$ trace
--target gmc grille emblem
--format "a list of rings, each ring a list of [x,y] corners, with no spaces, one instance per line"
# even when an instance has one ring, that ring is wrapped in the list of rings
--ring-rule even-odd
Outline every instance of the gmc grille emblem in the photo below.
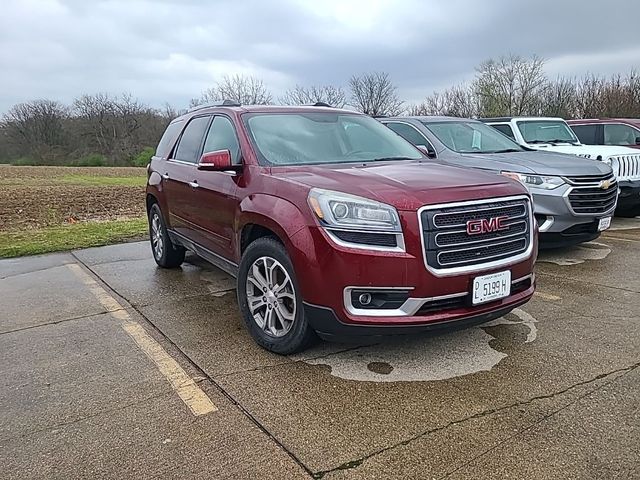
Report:
[[[507,216],[501,216],[488,219],[475,219],[467,221],[466,225],[467,235],[476,235],[506,230],[510,227],[503,223],[510,218]]]

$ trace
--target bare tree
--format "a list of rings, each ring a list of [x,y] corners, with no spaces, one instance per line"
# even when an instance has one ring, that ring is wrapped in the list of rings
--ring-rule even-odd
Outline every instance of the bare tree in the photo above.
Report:
[[[549,82],[546,89],[539,97],[539,103],[538,112],[534,113],[544,116],[559,117],[568,119],[575,117],[577,108],[576,101],[576,84],[575,80],[559,77],[554,82]]]
[[[480,116],[499,116],[503,115],[516,116],[534,113],[539,105],[539,98],[546,88],[547,80],[543,72],[544,60],[536,56],[527,59],[514,55],[508,55],[495,60],[491,59],[484,62],[477,68],[477,74],[473,83],[480,106]]]
[[[191,100],[190,105],[191,107],[203,104],[226,100],[231,100],[244,105],[257,105],[270,104],[272,101],[272,95],[267,89],[262,80],[256,77],[240,75],[237,74],[233,76],[225,76],[215,86],[204,91],[199,98]]]
[[[49,100],[36,100],[30,102],[22,103],[15,105],[3,116],[1,124],[7,142],[19,156],[29,156],[46,162],[53,161],[62,154],[66,142],[65,121],[69,115],[69,109],[58,102]]]
[[[359,111],[372,116],[395,115],[402,113],[404,102],[396,95],[397,88],[392,82],[389,74],[385,72],[373,72],[356,76],[352,76],[349,81],[351,93],[351,104]]]
[[[581,118],[591,118],[600,116],[602,109],[601,100],[605,81],[601,78],[594,75],[587,75],[577,82],[576,87],[576,115]]]
[[[347,103],[347,99],[344,91],[341,87],[337,87],[330,85],[305,87],[296,85],[296,87],[286,92],[280,99],[280,103],[287,105],[296,105],[313,104],[319,102],[325,103],[337,108],[343,108]]]
[[[462,84],[453,87],[441,93],[437,92],[426,98],[424,102],[410,108],[411,115],[439,115],[470,118],[474,117],[478,115],[478,100],[472,87],[468,85]]]
[[[103,93],[92,95],[82,95],[73,102],[73,129],[79,137],[74,155],[81,156],[91,153],[98,153],[109,158],[115,163],[126,163],[143,148],[154,146],[168,121],[156,111],[143,104],[131,95],[125,93],[118,97],[113,96]]]

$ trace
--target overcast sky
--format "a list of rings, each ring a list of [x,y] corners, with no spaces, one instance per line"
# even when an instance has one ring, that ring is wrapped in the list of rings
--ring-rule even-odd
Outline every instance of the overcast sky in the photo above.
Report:
[[[166,101],[179,108],[224,75],[238,73],[255,75],[263,79],[276,98],[292,85],[326,84],[345,85],[350,75],[370,71],[390,72],[402,98],[414,103],[433,91],[472,77],[474,66],[485,59],[508,53],[543,56],[548,62],[546,68],[549,76],[627,72],[640,67],[639,0],[536,0],[530,3],[517,0],[409,0],[405,1],[293,0],[179,0],[125,1],[67,0],[0,0],[0,113],[15,103],[37,98],[49,98],[69,102],[80,93],[127,92],[152,105],[160,106]]]

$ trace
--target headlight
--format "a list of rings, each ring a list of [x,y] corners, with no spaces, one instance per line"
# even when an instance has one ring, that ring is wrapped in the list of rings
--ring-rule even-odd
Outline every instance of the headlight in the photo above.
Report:
[[[510,172],[500,172],[505,176],[518,180],[530,189],[536,189],[551,190],[559,187],[565,183],[561,177],[555,176],[548,176],[525,174]]]
[[[384,232],[401,232],[401,228],[398,213],[394,207],[372,200],[344,193],[314,188],[309,192],[308,199],[309,205],[321,223],[325,226],[336,228],[379,231]]]

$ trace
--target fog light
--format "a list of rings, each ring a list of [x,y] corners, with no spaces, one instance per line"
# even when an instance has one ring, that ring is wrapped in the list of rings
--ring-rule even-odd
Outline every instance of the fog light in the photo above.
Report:
[[[363,293],[359,296],[358,300],[361,305],[365,306],[370,304],[372,299],[371,294],[369,293]]]
[[[400,289],[378,289],[354,288],[347,292],[349,296],[345,301],[346,306],[357,309],[387,309],[389,310],[399,308],[409,297],[410,290]]]

